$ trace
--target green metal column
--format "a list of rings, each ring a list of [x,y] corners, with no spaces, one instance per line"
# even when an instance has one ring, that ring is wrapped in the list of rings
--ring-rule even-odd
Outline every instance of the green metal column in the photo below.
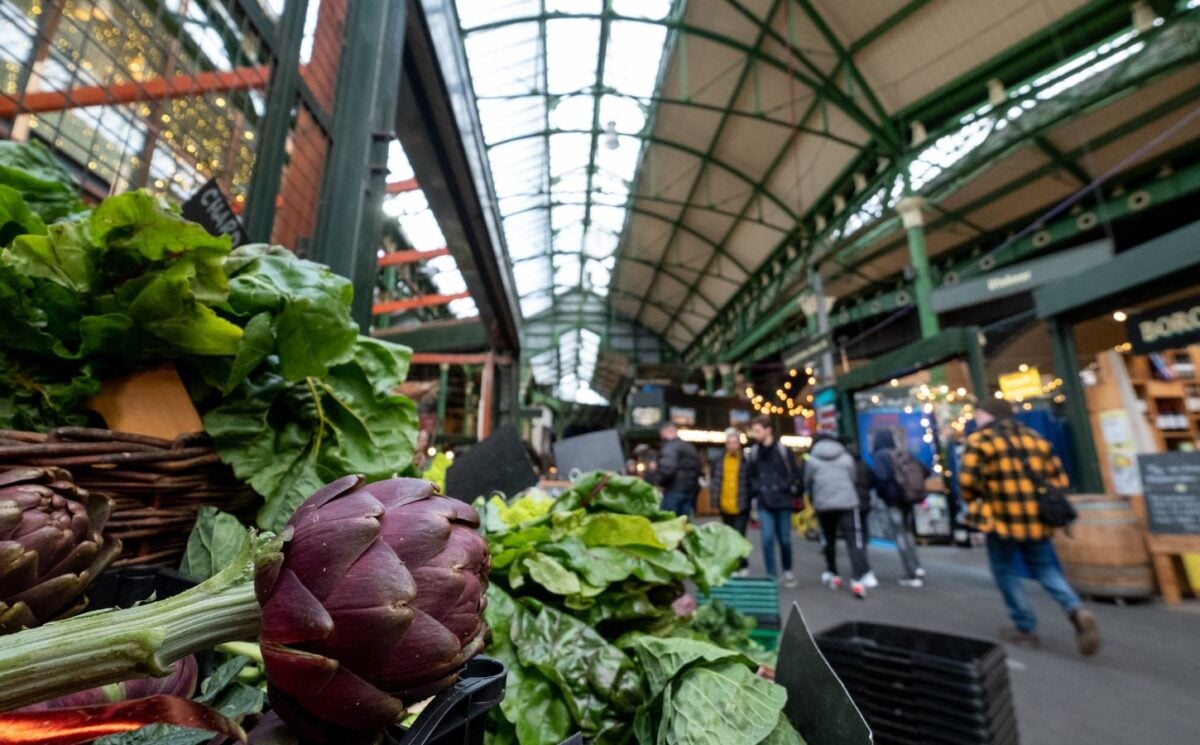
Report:
[[[437,420],[434,433],[436,441],[437,436],[444,432],[444,423],[446,412],[449,389],[449,363],[441,363],[439,366],[439,371],[437,401]]]
[[[715,378],[716,368],[712,365],[704,365],[702,368],[705,384],[705,392],[707,396],[712,396],[715,391]]]
[[[988,389],[984,356],[983,351],[986,340],[982,331],[976,330],[976,343],[967,346],[967,359],[970,377],[977,401],[981,402],[991,394]]]
[[[1087,408],[1085,391],[1079,379],[1078,355],[1072,326],[1060,318],[1052,318],[1047,321],[1049,329],[1056,374],[1064,381],[1062,391],[1066,398],[1066,410],[1070,431],[1073,454],[1077,465],[1078,483],[1074,485],[1078,491],[1086,493],[1102,493],[1104,486]]]
[[[906,230],[911,264],[914,274],[913,290],[918,311],[922,339],[936,335],[939,331],[938,317],[932,306],[932,281],[924,235],[924,220],[922,211],[925,201],[922,197],[909,196],[901,200],[896,207]]]
[[[265,115],[258,134],[258,143],[243,221],[248,242],[270,242],[275,217],[275,204],[281,184],[283,169],[287,159],[286,148],[300,81],[299,61],[308,4],[308,0],[290,0],[285,6],[277,28],[276,53],[273,59],[265,106]]]
[[[348,4],[334,111],[333,140],[324,174],[315,237],[315,258],[351,280],[354,286],[353,316],[363,330],[369,328],[374,283],[377,270],[376,254],[383,220],[382,203],[386,188],[388,146],[394,135],[401,73],[407,3],[401,2],[361,2]]]

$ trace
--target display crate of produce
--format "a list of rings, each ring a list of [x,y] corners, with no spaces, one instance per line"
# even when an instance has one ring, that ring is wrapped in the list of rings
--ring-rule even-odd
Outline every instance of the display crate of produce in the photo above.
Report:
[[[745,578],[735,577],[729,579],[723,586],[711,588],[711,599],[725,604],[756,620],[756,627],[751,633],[751,638],[770,650],[777,648],[781,625],[778,585],[776,581],[768,577],[753,577]]]

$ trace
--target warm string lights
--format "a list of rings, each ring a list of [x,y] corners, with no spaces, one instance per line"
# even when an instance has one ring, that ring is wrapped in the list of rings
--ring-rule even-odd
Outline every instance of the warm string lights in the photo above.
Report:
[[[810,393],[801,397],[801,392],[805,384],[812,387],[817,382],[812,368],[804,368],[803,373],[807,378],[806,382],[800,379],[800,370],[793,368],[788,371],[788,376],[779,388],[769,397],[757,392],[751,384],[743,391],[757,413],[768,415],[784,415],[808,418],[815,416],[815,411],[806,405],[812,403],[814,396]]]

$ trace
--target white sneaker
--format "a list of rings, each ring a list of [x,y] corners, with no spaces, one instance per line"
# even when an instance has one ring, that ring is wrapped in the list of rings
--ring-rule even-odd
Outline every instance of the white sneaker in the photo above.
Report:
[[[831,589],[836,590],[841,587],[842,581],[840,577],[832,572],[826,571],[821,575],[821,582]]]
[[[923,567],[918,567],[915,571],[915,577],[923,579],[926,575],[926,571]]]
[[[787,588],[795,588],[797,585],[794,575],[791,571],[786,571],[784,574],[784,586]]]
[[[750,571],[747,567],[743,569],[740,569],[735,572],[734,576],[738,578],[744,578],[750,576]]]
[[[922,588],[924,584],[922,579],[918,577],[919,578],[907,579],[900,579],[898,582],[901,586],[909,588]]]
[[[880,584],[873,571],[869,571],[861,578],[861,582],[864,587],[868,589],[876,588]]]

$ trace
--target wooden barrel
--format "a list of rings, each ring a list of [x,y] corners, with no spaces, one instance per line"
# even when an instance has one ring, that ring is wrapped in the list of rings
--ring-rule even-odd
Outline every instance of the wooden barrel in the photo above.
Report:
[[[1145,545],[1141,521],[1128,498],[1108,495],[1072,495],[1071,501],[1078,513],[1078,519],[1071,528],[1071,537],[1060,530],[1053,541],[1068,580],[1079,593],[1090,596],[1120,598],[1144,598],[1154,595],[1155,585],[1151,559]]]

